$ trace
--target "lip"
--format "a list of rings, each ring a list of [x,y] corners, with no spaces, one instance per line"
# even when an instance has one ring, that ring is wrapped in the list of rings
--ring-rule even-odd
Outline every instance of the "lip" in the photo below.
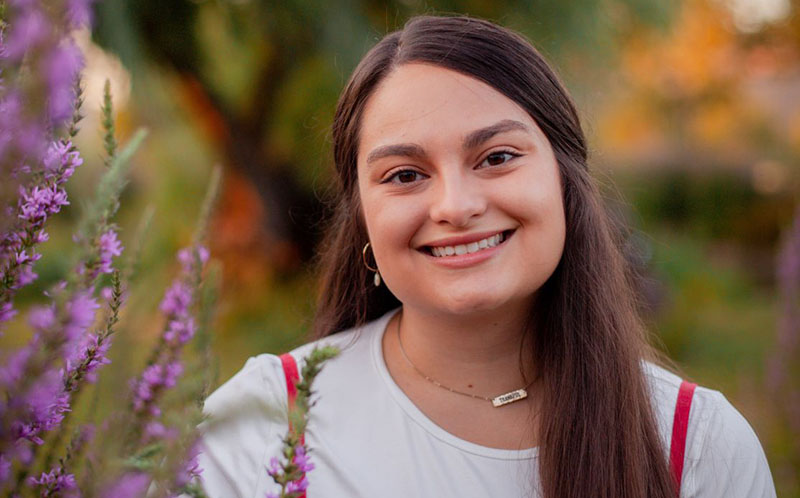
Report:
[[[490,258],[505,247],[507,243],[516,230],[503,230],[469,235],[437,240],[433,245],[456,245],[479,241],[484,238],[500,233],[505,233],[503,242],[496,246],[488,248],[472,253],[468,253],[461,255],[457,255],[437,257],[430,253],[426,246],[421,246],[418,251],[431,261],[431,262],[440,266],[451,269],[457,269],[464,268],[476,265]]]
[[[501,230],[488,231],[451,237],[440,239],[423,244],[418,247],[418,249],[423,249],[431,247],[452,246],[466,244],[479,241],[497,234],[507,232],[511,232],[512,230],[505,229]]]

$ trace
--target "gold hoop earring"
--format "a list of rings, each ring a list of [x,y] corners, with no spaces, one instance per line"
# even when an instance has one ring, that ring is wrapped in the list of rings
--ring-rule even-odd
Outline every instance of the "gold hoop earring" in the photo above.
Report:
[[[367,257],[366,255],[367,251],[370,247],[370,242],[367,242],[364,247],[362,251],[362,260],[365,267],[369,270],[374,272],[374,277],[373,282],[376,287],[380,286],[381,280],[380,274],[378,269],[370,267],[367,261]]]

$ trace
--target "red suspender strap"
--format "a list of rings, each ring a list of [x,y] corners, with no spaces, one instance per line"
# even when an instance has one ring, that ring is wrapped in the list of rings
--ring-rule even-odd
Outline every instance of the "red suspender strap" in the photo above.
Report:
[[[297,390],[296,385],[299,380],[298,368],[293,356],[288,353],[283,353],[280,357],[285,376],[288,398],[288,404],[290,411],[294,406],[297,395]],[[300,443],[304,444],[304,434],[300,434]],[[300,496],[300,498],[306,498],[306,494],[304,491]],[[289,430],[292,430],[290,420],[289,425]],[[306,477],[304,473],[302,477]]]
[[[292,355],[288,353],[285,353],[280,356],[285,376],[288,396],[288,403],[291,408],[294,405],[297,394],[296,384],[299,379],[297,365]]]
[[[680,386],[675,409],[670,450],[670,468],[673,479],[676,486],[677,496],[679,496],[683,471],[687,431],[690,411],[692,400],[696,385],[687,381],[683,381]]]
[[[296,385],[299,380],[298,368],[293,356],[289,353],[285,353],[280,356],[285,376],[287,388],[288,400],[288,405],[291,410],[294,406],[297,395]],[[300,442],[304,444],[304,434],[300,434]],[[290,424],[290,431],[291,429],[291,422]]]

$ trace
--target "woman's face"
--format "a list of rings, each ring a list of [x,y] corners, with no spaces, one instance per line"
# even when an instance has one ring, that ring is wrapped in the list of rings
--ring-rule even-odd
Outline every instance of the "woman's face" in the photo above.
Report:
[[[549,141],[525,110],[487,84],[463,74],[437,66],[414,63],[399,66],[381,82],[368,101],[362,118],[358,159],[358,187],[368,235],[380,273],[388,287],[406,308],[413,307],[424,313],[465,315],[476,312],[528,310],[533,294],[552,274],[562,255],[565,236],[565,222],[559,172]]]

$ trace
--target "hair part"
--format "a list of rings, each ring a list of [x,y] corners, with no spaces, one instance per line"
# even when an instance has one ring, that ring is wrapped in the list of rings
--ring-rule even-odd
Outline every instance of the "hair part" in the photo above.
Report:
[[[483,81],[525,109],[547,136],[559,166],[566,222],[566,238],[562,257],[552,276],[541,287],[531,307],[527,333],[529,349],[520,353],[532,355],[542,387],[541,412],[545,414],[539,427],[539,474],[545,498],[622,497],[672,498],[675,493],[641,364],[652,355],[637,311],[627,268],[613,227],[587,166],[587,145],[574,103],[547,62],[523,36],[487,21],[466,17],[418,16],[408,21],[402,30],[388,34],[363,57],[342,93],[335,112],[332,133],[337,183],[333,214],[320,252],[321,284],[313,331],[318,338],[361,325],[401,305],[386,287],[373,287],[370,273],[361,262],[361,250],[368,240],[358,197],[357,162],[361,121],[369,97],[396,66],[412,62],[437,65]]]

